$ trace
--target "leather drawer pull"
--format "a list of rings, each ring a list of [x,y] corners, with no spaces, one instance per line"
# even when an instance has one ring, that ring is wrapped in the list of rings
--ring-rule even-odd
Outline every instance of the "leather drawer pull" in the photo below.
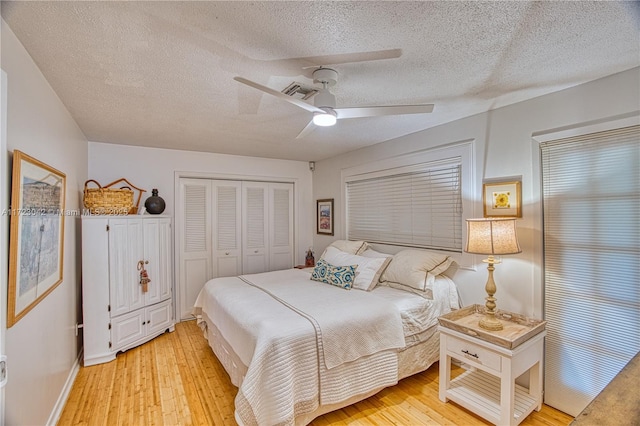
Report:
[[[471,353],[467,350],[462,350],[462,354],[463,353],[470,356],[475,358],[477,359],[480,357],[476,354],[473,354]]]

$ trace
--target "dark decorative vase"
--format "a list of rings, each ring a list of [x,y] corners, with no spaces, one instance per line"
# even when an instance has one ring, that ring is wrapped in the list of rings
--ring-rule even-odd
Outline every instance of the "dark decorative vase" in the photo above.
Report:
[[[152,191],[152,196],[148,197],[145,202],[145,207],[147,212],[151,214],[160,214],[164,211],[166,206],[164,199],[158,196],[158,190],[154,188]]]

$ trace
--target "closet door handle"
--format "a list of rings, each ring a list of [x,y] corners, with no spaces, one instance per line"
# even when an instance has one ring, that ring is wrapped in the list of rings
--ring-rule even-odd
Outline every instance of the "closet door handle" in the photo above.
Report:
[[[227,255],[231,254],[229,252],[225,252],[225,255],[229,256]]]

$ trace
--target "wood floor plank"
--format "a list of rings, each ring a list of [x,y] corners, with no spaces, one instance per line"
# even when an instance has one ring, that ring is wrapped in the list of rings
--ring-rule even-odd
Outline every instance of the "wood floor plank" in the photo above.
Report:
[[[201,331],[193,320],[177,324],[175,332],[164,334],[145,344],[118,355],[114,361],[90,367],[81,367],[59,420],[58,425],[88,425],[92,426],[131,425],[235,425],[234,412],[234,400],[237,393],[222,365],[211,351]],[[451,402],[443,403],[438,399],[438,363],[425,371],[400,381],[398,385],[386,389],[363,401],[319,417],[312,422],[312,426],[346,425],[359,426],[418,425],[434,425],[443,426],[458,425],[473,426],[490,424],[481,418]],[[522,422],[523,426],[566,426],[574,419],[570,416],[544,405],[541,411],[532,413]],[[452,378],[461,373],[462,369],[454,368]]]
[[[171,341],[173,349],[176,355],[176,363],[181,377],[184,390],[185,401],[191,411],[192,419],[201,419],[206,418],[204,408],[196,391],[197,388],[195,384],[194,376],[189,367],[188,358],[191,354],[190,352],[186,352],[185,345],[180,344],[182,339],[187,337],[184,327],[179,327],[175,333],[177,337],[173,338]]]

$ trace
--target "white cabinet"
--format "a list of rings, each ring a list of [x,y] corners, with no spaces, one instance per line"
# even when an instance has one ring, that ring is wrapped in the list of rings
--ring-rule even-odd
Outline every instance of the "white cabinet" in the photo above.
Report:
[[[109,361],[115,358],[116,353],[141,344],[166,331],[174,329],[172,291],[172,265],[171,218],[164,216],[85,216],[82,221],[84,364],[91,365]],[[145,291],[140,283],[139,265],[144,266],[150,280]]]
[[[170,299],[123,315],[112,318],[111,325],[112,348],[117,351],[123,348],[137,345],[144,341],[161,334],[168,329],[173,329],[174,324],[173,322],[172,307]]]

